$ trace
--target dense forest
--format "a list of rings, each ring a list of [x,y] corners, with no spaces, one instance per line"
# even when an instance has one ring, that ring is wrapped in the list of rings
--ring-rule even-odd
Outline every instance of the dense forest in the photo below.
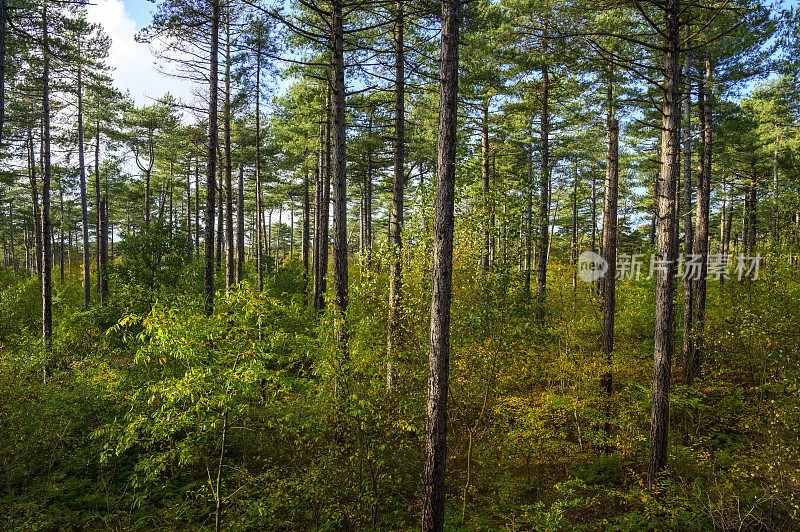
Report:
[[[149,23],[136,34],[160,68],[189,88],[185,97],[167,93],[143,105],[114,80],[108,32],[87,17],[88,0],[0,0],[0,466],[0,527],[11,530],[721,530],[800,531],[800,36],[800,11],[791,4],[768,5],[755,0],[291,0],[156,0]]]

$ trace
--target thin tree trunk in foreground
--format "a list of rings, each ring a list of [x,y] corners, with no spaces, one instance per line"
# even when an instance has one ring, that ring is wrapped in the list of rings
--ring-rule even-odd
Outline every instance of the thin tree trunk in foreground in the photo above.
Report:
[[[334,320],[334,328],[337,345],[340,367],[337,389],[341,397],[347,397],[347,366],[349,359],[348,341],[349,335],[346,312],[348,305],[348,276],[347,237],[346,144],[345,74],[342,0],[332,0],[332,62],[331,66],[332,88],[331,106],[332,110],[332,158],[331,171],[333,194],[333,256]]]
[[[42,274],[41,278],[42,292],[42,321],[43,343],[46,359],[44,371],[45,380],[49,374],[49,357],[52,347],[52,286],[51,277],[52,271],[50,201],[51,163],[50,105],[49,96],[50,54],[48,36],[47,8],[45,8],[42,16],[44,66],[42,79],[43,85],[43,136],[42,140],[43,160],[41,227],[42,231]]]
[[[387,343],[386,382],[387,390],[391,390],[393,383],[393,360],[400,341],[401,332],[402,273],[403,262],[402,257],[403,244],[402,239],[402,229],[404,218],[404,156],[405,124],[404,120],[405,106],[403,31],[404,19],[403,0],[398,0],[396,6],[395,35],[396,64],[395,73],[395,121],[393,194],[389,230],[390,270],[389,293],[389,307]]]
[[[679,13],[680,7],[679,0],[667,0],[664,11],[665,23],[664,82],[662,116],[661,165],[657,198],[658,215],[657,232],[657,260],[664,261],[657,268],[654,349],[654,368],[652,388],[652,398],[647,487],[651,492],[656,488],[658,476],[666,464],[668,436],[670,382],[671,378],[671,361],[673,346],[673,277],[670,262],[674,260],[677,252],[673,227],[676,222],[674,205],[675,185],[680,167],[678,162],[679,142],[679,115],[680,111],[679,90]]]
[[[209,114],[207,162],[206,185],[206,203],[204,241],[204,289],[205,301],[204,305],[206,314],[210,316],[213,312],[214,296],[214,258],[215,234],[214,230],[216,198],[216,161],[218,137],[217,132],[218,56],[218,40],[220,9],[217,0],[212,0],[210,61]]]
[[[610,440],[610,427],[611,403],[613,390],[612,357],[614,341],[615,287],[617,239],[618,158],[618,146],[619,124],[614,116],[613,103],[613,87],[609,85],[607,132],[607,153],[603,218],[605,227],[603,248],[604,252],[604,259],[608,265],[608,269],[604,276],[603,287],[603,321],[602,346],[606,359],[607,369],[601,377],[601,386],[605,395],[606,403],[604,410],[604,450],[607,454],[611,449]]]
[[[450,337],[450,313],[452,282],[452,266],[457,115],[459,44],[459,0],[443,0],[442,5],[442,19],[437,179],[434,221],[429,364],[425,445],[425,469],[424,492],[421,527],[423,532],[443,531],[445,514],[445,479]]]

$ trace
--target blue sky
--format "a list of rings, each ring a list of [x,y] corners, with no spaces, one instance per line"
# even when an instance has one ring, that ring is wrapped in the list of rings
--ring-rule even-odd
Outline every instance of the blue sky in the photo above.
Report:
[[[135,41],[135,34],[150,22],[156,5],[146,0],[95,0],[88,8],[88,17],[90,21],[101,24],[112,40],[108,61],[114,70],[113,75],[117,87],[123,91],[128,90],[138,105],[148,105],[168,91],[177,97],[188,101],[192,101],[191,86],[184,80],[175,79],[160,73],[156,67],[154,57],[147,45]]]

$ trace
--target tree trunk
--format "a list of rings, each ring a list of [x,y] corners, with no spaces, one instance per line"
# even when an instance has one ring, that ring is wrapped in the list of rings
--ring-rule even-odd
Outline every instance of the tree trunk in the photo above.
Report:
[[[307,305],[307,300],[309,285],[310,246],[310,205],[309,182],[309,171],[306,166],[303,184],[303,211],[302,234],[302,241],[301,246],[302,250],[303,272],[303,288],[304,300]]]
[[[539,220],[540,228],[540,235],[536,292],[537,296],[541,296],[545,293],[549,242],[549,228],[550,174],[549,147],[549,130],[550,126],[549,107],[549,71],[546,61],[542,64],[542,94],[540,150],[541,159],[540,194]],[[547,56],[547,43],[543,38],[543,55]]]
[[[319,267],[317,271],[318,279],[318,290],[315,288],[315,308],[323,309],[325,305],[326,279],[328,268],[328,254],[329,214],[331,173],[331,117],[330,113],[331,95],[329,85],[326,100],[326,115],[324,145],[321,164],[322,171],[321,182],[321,190],[322,194],[318,219],[320,224],[319,261]]]
[[[278,211],[278,220],[275,231],[275,239],[274,262],[275,271],[276,273],[280,265],[280,248],[281,240],[280,236],[282,219],[282,204],[279,204]]]
[[[189,156],[187,160],[186,185],[186,234],[187,240],[190,246],[192,245],[192,206],[191,183],[191,156]],[[191,260],[193,256],[193,251],[190,251],[188,258]]]
[[[199,230],[200,226],[199,209],[199,198],[200,184],[199,179],[200,165],[199,156],[195,156],[195,178],[194,201],[194,213],[195,217],[194,230],[194,245],[195,253],[199,255],[200,251],[199,246]]]
[[[222,256],[224,244],[224,214],[225,210],[224,201],[224,163],[218,166],[218,179],[217,192],[218,190],[217,207],[218,211],[217,218],[216,256],[216,267],[220,269],[222,262]],[[223,161],[222,153],[218,144],[217,153],[217,160]]]
[[[527,297],[530,293],[531,276],[532,258],[532,211],[533,179],[533,144],[529,142],[527,153],[527,175],[525,207],[525,244],[524,267],[524,292]]]
[[[674,240],[673,224],[678,223],[675,219],[674,201],[675,185],[679,171],[678,155],[680,142],[679,127],[680,102],[679,97],[680,72],[679,67],[679,0],[667,0],[664,11],[665,22],[664,83],[663,92],[661,152],[661,166],[657,199],[658,213],[657,236],[657,253],[660,260],[673,261],[677,253],[677,246]],[[668,436],[669,406],[669,395],[671,375],[671,359],[673,348],[673,278],[670,266],[658,268],[656,279],[656,294],[653,385],[647,485],[649,492],[656,487],[658,475],[666,464]]]
[[[395,33],[395,127],[394,150],[394,173],[392,203],[389,224],[389,250],[390,260],[389,299],[387,343],[386,382],[387,390],[392,390],[393,380],[393,360],[396,355],[396,351],[401,342],[401,311],[403,278],[402,280],[403,252],[402,231],[404,219],[404,151],[405,129],[404,115],[405,111],[404,58],[404,9],[403,0],[398,0],[396,4]]]
[[[683,114],[683,137],[684,145],[683,162],[684,184],[684,214],[683,218],[685,239],[684,246],[685,260],[693,253],[692,196],[691,141],[691,81],[690,77],[691,59],[690,52],[685,55],[684,69],[686,90]],[[683,347],[683,383],[691,382],[694,362],[693,317],[693,310],[694,298],[692,277],[685,272],[683,278],[683,310],[684,324]],[[704,96],[700,88],[702,81],[698,85],[698,113],[699,129],[698,133],[701,145],[705,129],[703,125],[704,118],[702,100]],[[701,149],[698,155],[701,166],[704,153]],[[686,35],[690,35],[690,28],[687,24]]]
[[[572,198],[571,232],[570,249],[570,264],[573,268],[572,279],[572,284],[573,294],[577,289],[577,271],[578,241],[578,204],[578,173],[577,162],[575,162],[574,167]]]
[[[96,235],[100,233],[101,218],[98,206],[100,201],[100,172],[99,168],[100,156],[100,131],[99,118],[97,118],[95,124],[95,149],[94,158],[95,198],[95,206],[97,211],[95,223]],[[97,283],[97,289],[99,293],[103,282],[100,269],[100,244],[98,240],[96,247]]]
[[[346,364],[349,359],[346,311],[348,304],[348,267],[346,222],[347,218],[346,165],[346,115],[345,102],[346,98],[343,28],[342,0],[332,0],[332,61],[331,66],[332,88],[332,136],[333,140],[332,159],[333,211],[333,244],[334,258],[333,279],[335,298],[334,326],[340,361],[345,375],[341,375],[340,384],[337,388],[346,398]]]
[[[81,211],[83,246],[83,299],[84,311],[89,308],[91,300],[90,252],[89,241],[88,212],[87,201],[86,178],[86,172],[84,154],[83,100],[82,91],[82,69],[79,62],[77,74],[77,101],[78,105],[77,116],[78,139],[79,180],[81,203]],[[78,43],[78,54],[80,57],[80,43]]]
[[[700,376],[702,367],[704,346],[703,340],[706,297],[706,280],[709,231],[708,233],[710,198],[711,142],[711,97],[706,92],[710,75],[710,62],[706,52],[706,65],[705,72],[700,72],[701,81],[698,85],[698,110],[702,132],[700,136],[702,155],[699,159],[698,172],[695,240],[693,244],[692,255],[700,260],[700,270],[696,274],[693,286],[692,348],[690,362],[685,369],[685,380],[687,384],[691,384],[695,378]],[[705,84],[701,79],[705,74]]]
[[[14,231],[13,206],[13,199],[9,197],[9,219],[10,241],[10,247],[11,259],[13,271],[15,275],[18,273],[18,267],[15,254]],[[1,3],[4,0],[0,0]]]
[[[236,282],[235,274],[234,249],[233,204],[231,145],[231,55],[230,51],[231,39],[231,31],[230,27],[231,17],[230,0],[226,4],[225,27],[225,80],[223,116],[224,124],[224,147],[225,165],[224,169],[225,181],[224,189],[225,193],[225,229],[226,247],[225,251],[226,263],[226,294]]]
[[[447,419],[447,404],[449,373],[450,329],[450,307],[451,303],[456,143],[457,123],[459,43],[459,0],[443,0],[442,8],[441,61],[436,195],[434,221],[429,364],[425,445],[425,478],[421,528],[423,532],[438,532],[443,530],[445,514],[445,483]]]
[[[753,254],[756,246],[757,224],[757,172],[755,162],[751,163],[751,177],[749,187],[749,194],[748,231],[748,239],[746,247],[746,254]]]
[[[372,203],[373,181],[373,153],[371,144],[367,153],[367,166],[365,180],[364,205],[364,218],[365,226],[364,231],[366,258],[365,261],[365,270],[370,271],[372,267],[372,243],[373,239],[372,222],[373,212]],[[368,127],[368,138],[372,139],[372,112],[370,112]]]
[[[245,250],[244,227],[245,223],[244,200],[244,176],[243,163],[240,162],[239,165],[237,195],[237,225],[236,234],[237,240],[236,249],[237,253],[236,270],[236,282],[239,283],[243,282],[244,270]]]
[[[607,152],[603,217],[604,233],[604,259],[608,265],[608,269],[603,279],[603,317],[602,346],[606,359],[607,368],[601,377],[601,387],[605,395],[604,416],[604,450],[607,454],[612,448],[610,443],[611,405],[613,391],[612,356],[614,341],[615,284],[617,252],[617,208],[618,186],[618,145],[619,125],[614,115],[613,100],[613,86],[609,82],[608,95],[607,141]]]
[[[60,282],[64,283],[64,198],[63,191],[64,185],[63,180],[59,180],[60,203],[59,226],[59,258]]]
[[[483,222],[484,236],[483,250],[480,265],[481,271],[484,275],[489,272],[490,268],[491,236],[489,224],[489,213],[490,207],[489,196],[490,192],[489,171],[489,130],[488,126],[489,100],[488,98],[484,100],[481,111],[481,179],[483,199]]]
[[[727,180],[724,185],[725,192],[725,196],[727,199],[728,205],[726,210],[725,219],[724,230],[722,238],[722,250],[723,254],[728,255],[730,252],[730,241],[733,212],[733,203],[732,198],[729,197],[727,191]],[[723,275],[721,279],[725,279]]]
[[[315,195],[314,199],[315,205],[315,218],[313,252],[312,271],[312,279],[313,283],[312,292],[312,303],[315,309],[321,309],[322,291],[322,272],[321,268],[322,232],[323,219],[324,177],[324,171],[325,150],[324,135],[325,127],[321,120],[319,130],[319,150],[317,158],[317,166],[315,176]],[[323,114],[327,117],[327,104]]]
[[[28,128],[28,144],[29,150],[28,154],[29,164],[29,178],[31,186],[31,191],[32,211],[34,220],[35,262],[37,275],[41,280],[42,272],[42,259],[43,255],[42,246],[42,233],[40,209],[39,197],[36,170],[36,162],[34,152],[34,146],[32,130]]]
[[[47,13],[47,8],[45,7],[42,18],[43,30],[43,47],[44,63],[42,81],[43,87],[42,97],[43,105],[42,109],[43,131],[42,143],[43,153],[43,161],[41,226],[42,234],[42,275],[41,279],[42,293],[42,321],[43,343],[46,359],[44,373],[45,380],[49,374],[49,357],[52,347],[52,284],[51,279],[52,267],[50,202],[51,162],[50,103],[49,99],[50,67],[50,58]]]
[[[216,192],[216,159],[218,142],[217,121],[218,67],[218,41],[220,10],[218,0],[212,0],[211,34],[210,53],[209,117],[206,184],[206,204],[204,238],[204,291],[205,299],[204,306],[206,314],[210,316],[213,312],[214,296],[214,246],[215,242],[214,235]]]
[[[5,66],[6,62],[5,61],[6,55],[5,51],[6,37],[6,18],[8,17],[6,0],[0,0],[0,145],[2,142],[2,133],[4,125],[4,121],[5,115],[4,111],[5,103],[5,74],[6,70]]]
[[[98,235],[98,239],[100,243],[100,272],[99,276],[100,282],[98,289],[100,305],[104,306],[107,298],[108,286],[106,271],[108,266],[108,207],[107,198],[102,198],[98,205],[100,213],[101,225]]]
[[[773,197],[772,212],[772,234],[773,244],[777,246],[778,242],[778,198],[779,186],[778,163],[779,142],[780,140],[779,134],[776,127],[776,133],[775,144],[773,154],[773,188],[772,193]]]
[[[263,226],[262,222],[263,214],[261,179],[260,111],[260,101],[261,93],[260,89],[262,52],[262,40],[258,39],[257,43],[256,58],[256,75],[255,114],[255,144],[256,158],[255,191],[256,225],[256,266],[259,292],[263,291],[264,284],[263,273]]]

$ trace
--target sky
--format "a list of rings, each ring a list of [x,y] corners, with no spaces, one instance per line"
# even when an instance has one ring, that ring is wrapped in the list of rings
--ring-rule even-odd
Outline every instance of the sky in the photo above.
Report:
[[[123,91],[128,90],[137,105],[150,105],[156,99],[168,92],[181,99],[191,101],[191,86],[184,80],[169,77],[159,72],[156,66],[154,57],[147,44],[135,42],[135,34],[150,22],[156,5],[146,0],[94,0],[88,8],[88,19],[92,22],[100,24],[112,40],[108,63],[114,70],[112,74],[117,88]]]

